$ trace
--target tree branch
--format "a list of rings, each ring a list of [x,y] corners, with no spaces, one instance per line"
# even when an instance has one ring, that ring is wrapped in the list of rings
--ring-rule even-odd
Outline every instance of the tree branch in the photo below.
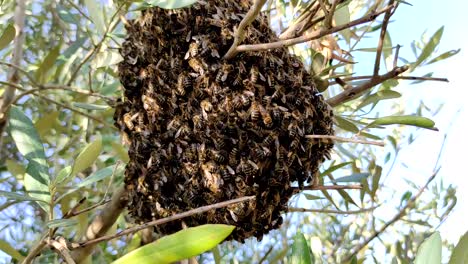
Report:
[[[431,77],[408,76],[395,76],[394,79],[409,80],[415,80],[428,81],[432,81],[449,82],[448,78]],[[364,75],[366,76],[361,76],[345,77],[341,78],[341,80],[346,81],[350,81],[368,79],[370,79],[374,76],[370,75]],[[338,83],[336,81],[333,81],[329,82],[330,87],[332,85],[334,85]]]
[[[103,209],[94,219],[88,227],[84,239],[86,241],[90,241],[105,237],[106,232],[110,229],[124,209],[128,201],[126,196],[126,192],[125,187],[121,187],[114,193],[110,202]],[[88,243],[73,251],[71,255],[74,261],[78,263],[82,262],[85,258],[91,254],[94,248],[94,244]]]
[[[318,209],[314,209],[300,208],[290,207],[288,208],[288,212],[309,212],[316,213],[335,214],[341,214],[345,215],[352,214],[358,214],[368,212],[375,210],[375,209],[379,207],[377,206],[374,207],[361,209],[360,210],[346,211],[336,210]]]
[[[384,147],[385,145],[383,142],[373,141],[360,140],[356,139],[346,138],[336,136],[328,135],[305,135],[305,138],[312,139],[329,139],[342,142],[347,142],[361,144],[377,145],[378,146]]]
[[[328,29],[324,29],[322,28],[318,30],[302,36],[296,38],[281,40],[276,42],[268,43],[245,45],[241,45],[236,48],[237,52],[254,51],[261,51],[278,48],[282,48],[320,38],[324,36],[332,34],[351,27],[371,21],[375,19],[381,14],[386,12],[395,6],[388,6],[379,11],[375,11],[363,17],[345,24]]]
[[[431,175],[423,187],[419,189],[418,193],[410,199],[406,205],[389,221],[384,224],[380,229],[375,231],[372,235],[356,246],[350,251],[351,253],[341,262],[345,263],[349,262],[353,256],[357,254],[360,250],[367,246],[370,242],[384,232],[388,227],[392,225],[406,215],[408,209],[413,208],[417,199],[418,199],[430,183],[435,177],[439,170],[437,170]]]
[[[245,35],[245,31],[246,27],[250,25],[256,18],[261,10],[262,6],[265,4],[266,0],[254,0],[254,2],[250,9],[246,15],[240,23],[239,26],[234,35],[234,41],[227,53],[225,54],[224,59],[230,59],[234,57],[238,52],[237,48],[244,39]]]
[[[345,90],[341,93],[333,97],[328,99],[327,102],[331,107],[334,107],[345,102],[352,100],[360,96],[364,92],[369,89],[387,80],[394,78],[409,69],[407,65],[400,67],[396,67],[387,73],[383,75],[374,76],[368,81],[358,86],[353,87]]]
[[[384,17],[381,30],[378,44],[377,49],[375,62],[373,76],[378,76],[380,67],[380,62],[382,54],[383,46],[388,24],[391,16],[393,15],[395,10],[396,10],[396,6],[395,4],[395,8],[387,10]],[[388,6],[394,6],[394,0],[390,0]]]
[[[362,189],[362,185],[330,185],[328,186],[304,186],[302,189],[298,187],[292,187],[294,190],[295,191],[297,192],[305,190],[336,190],[355,189]]]
[[[16,31],[16,35],[14,39],[14,47],[12,55],[12,65],[20,65],[23,58],[23,47],[25,39],[24,30],[25,25],[26,9],[26,0],[17,0],[16,5],[14,17],[14,24]],[[10,105],[15,95],[16,87],[9,84],[5,89],[0,102],[0,147],[2,144],[1,135],[6,125],[7,118],[7,114]],[[10,71],[8,73],[8,82],[14,84],[18,84],[19,80],[18,71],[18,67],[10,67]]]
[[[145,223],[144,224],[129,228],[112,235],[104,236],[84,242],[74,246],[74,248],[78,248],[77,251],[84,247],[88,247],[104,241],[106,241],[120,237],[126,235],[137,232],[146,228],[159,225],[176,220],[177,220],[197,214],[203,213],[211,210],[216,209],[222,208],[232,204],[249,201],[255,199],[255,196],[247,196],[239,198],[218,203],[197,208],[181,213],[175,215]]]

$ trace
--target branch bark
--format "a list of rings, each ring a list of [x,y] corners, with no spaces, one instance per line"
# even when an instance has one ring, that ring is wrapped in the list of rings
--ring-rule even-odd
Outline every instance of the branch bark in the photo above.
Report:
[[[197,214],[206,212],[211,210],[216,209],[222,208],[232,204],[249,201],[255,199],[255,196],[247,196],[239,198],[218,203],[197,208],[181,213],[175,215],[145,223],[144,224],[129,228],[112,235],[102,236],[95,239],[90,240],[78,244],[73,246],[77,251],[84,247],[89,247],[101,242],[106,241],[120,237],[126,235],[140,231],[149,227],[160,225],[166,223],[177,220]]]
[[[14,47],[13,51],[11,64],[16,65],[20,65],[23,58],[23,47],[25,39],[24,31],[26,12],[26,0],[17,0],[16,5],[14,17],[14,24],[16,31],[16,35],[14,41]],[[0,102],[0,146],[1,144],[1,135],[6,125],[7,118],[7,114],[10,105],[14,98],[16,87],[12,85],[8,85],[5,89]],[[8,74],[8,82],[17,85],[19,81],[18,70],[16,67],[10,67]]]
[[[247,45],[241,45],[236,48],[237,52],[254,51],[261,51],[278,48],[282,48],[306,42],[311,40],[318,39],[324,36],[361,24],[371,21],[377,18],[379,15],[384,13],[393,8],[393,4],[392,6],[388,6],[379,11],[375,11],[363,17],[345,24],[328,29],[321,29],[299,37],[290,39],[282,40],[276,42],[268,43],[257,44]]]
[[[233,44],[225,55],[224,58],[226,59],[230,59],[234,57],[238,52],[237,48],[244,39],[245,37],[245,30],[247,26],[248,26],[255,20],[259,13],[263,5],[265,4],[266,0],[255,0],[253,4],[248,12],[244,18],[240,23],[238,28],[235,33],[234,40]]]
[[[85,236],[82,240],[87,241],[97,239],[104,236],[109,229],[110,229],[124,209],[127,203],[126,192],[125,188],[121,187],[114,193],[112,197],[110,202],[106,205],[98,216],[96,216],[87,229]],[[85,258],[91,254],[94,248],[95,244],[89,244],[74,250],[71,254],[73,260],[77,263],[82,262]]]
[[[366,82],[361,85],[349,88],[345,90],[341,93],[327,100],[327,103],[332,107],[334,107],[345,102],[352,100],[360,96],[364,92],[369,89],[389,79],[394,78],[409,69],[409,67],[405,65],[405,66],[395,68],[383,75],[379,75],[372,78]]]

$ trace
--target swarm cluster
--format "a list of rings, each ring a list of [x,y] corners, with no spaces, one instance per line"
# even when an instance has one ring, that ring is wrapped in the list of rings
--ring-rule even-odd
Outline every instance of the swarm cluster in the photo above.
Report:
[[[290,184],[296,180],[300,186],[314,179],[319,165],[329,154],[333,144],[304,138],[307,134],[333,135],[331,110],[316,89],[312,79],[298,58],[288,53],[287,49],[279,49],[266,52],[241,53],[230,61],[222,58],[233,42],[234,30],[249,9],[250,1],[198,1],[193,7],[177,10],[149,9],[142,11],[142,16],[127,25],[128,36],[121,49],[124,60],[119,66],[120,80],[124,87],[124,100],[118,104],[115,115],[116,125],[130,141],[130,161],[126,167],[125,182],[129,195],[129,211],[134,218],[142,222],[165,217],[194,208],[244,196],[256,195],[255,200],[183,219],[189,227],[209,223],[223,223],[237,226],[230,238],[241,241],[252,236],[259,237],[282,224],[281,213],[287,209],[287,203],[293,192]],[[273,42],[277,40],[265,16],[261,15],[248,27],[244,44]],[[158,233],[167,234],[182,229],[179,221],[157,226]]]

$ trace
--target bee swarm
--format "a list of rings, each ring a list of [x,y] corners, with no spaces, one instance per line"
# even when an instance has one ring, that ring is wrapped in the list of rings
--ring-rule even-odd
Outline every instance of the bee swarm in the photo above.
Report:
[[[245,196],[255,195],[257,199],[183,219],[188,226],[216,223],[233,225],[237,227],[229,238],[240,241],[253,236],[261,239],[264,234],[279,227],[282,222],[281,213],[286,211],[288,201],[293,194],[292,182],[297,181],[301,188],[305,182],[317,183],[316,174],[318,167],[325,157],[329,158],[333,143],[309,140],[303,136],[310,134],[333,135],[332,112],[316,89],[312,79],[300,59],[288,53],[287,48],[261,52],[242,53],[228,61],[221,59],[233,42],[233,32],[249,9],[249,1],[232,1],[213,0],[198,2],[189,8],[174,10],[155,8],[144,10],[142,16],[127,25],[128,36],[121,49],[124,60],[119,65],[120,80],[125,89],[123,101],[117,105],[115,115],[116,125],[130,143],[130,160],[126,168],[125,182],[129,195],[129,212],[140,223],[169,216],[202,206]],[[264,15],[260,15],[247,29],[244,44],[265,43],[278,40]],[[160,234],[169,234],[182,229],[180,220],[155,227]]]

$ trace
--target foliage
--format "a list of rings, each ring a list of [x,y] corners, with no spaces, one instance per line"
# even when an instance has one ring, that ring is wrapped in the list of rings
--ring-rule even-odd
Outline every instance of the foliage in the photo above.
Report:
[[[139,15],[140,10],[152,6],[171,8],[185,7],[195,1],[83,1],[69,0],[65,1],[43,0],[25,2],[28,17],[25,29],[24,55],[19,66],[19,81],[13,82],[9,72],[15,67],[9,64],[15,48],[15,7],[18,0],[0,0],[0,91],[3,100],[8,87],[16,87],[16,95],[8,114],[8,129],[1,134],[3,142],[0,151],[0,241],[0,259],[22,261],[46,234],[77,241],[86,234],[87,227],[100,212],[93,207],[104,205],[123,183],[123,166],[128,160],[126,149],[113,125],[113,107],[121,92],[115,66],[121,59],[118,49],[124,38],[126,21]],[[308,207],[301,212],[286,212],[283,227],[271,233],[261,243],[250,240],[243,244],[227,242],[198,257],[200,262],[224,263],[234,260],[244,263],[266,260],[270,263],[280,263],[289,260],[306,263],[340,263],[346,260],[352,263],[361,263],[366,259],[377,263],[395,261],[408,264],[416,258],[420,262],[446,245],[437,234],[419,246],[428,233],[445,220],[456,203],[456,189],[441,182],[430,185],[431,192],[417,197],[420,187],[408,178],[407,185],[396,191],[390,189],[387,182],[401,149],[410,146],[419,130],[399,126],[406,125],[435,130],[435,123],[426,117],[438,113],[422,104],[417,107],[405,107],[399,99],[403,92],[397,90],[403,79],[423,66],[442,61],[457,54],[459,50],[439,52],[438,47],[444,32],[443,26],[426,40],[414,41],[411,48],[415,58],[404,58],[398,55],[399,46],[393,44],[382,15],[378,20],[359,24],[300,45],[291,46],[290,51],[301,57],[314,77],[324,97],[330,99],[348,89],[370,84],[375,78],[364,75],[376,69],[373,64],[364,72],[355,65],[361,54],[376,54],[375,63],[389,72],[400,68],[393,62],[405,62],[407,70],[372,85],[353,100],[342,101],[334,105],[335,125],[339,136],[381,141],[385,139],[388,144],[383,150],[368,144],[336,144],[333,161],[323,164],[320,175],[320,184],[360,183],[361,190],[325,190],[300,192],[290,201],[291,207]],[[277,33],[289,33],[283,28],[308,21],[316,23],[304,29],[304,34],[314,34],[315,30],[350,23],[356,19],[388,6],[388,1],[336,1],[336,6],[321,7],[324,1],[267,1],[264,9]],[[130,252],[132,244],[143,245],[133,239],[142,237],[142,232],[101,243],[92,259],[98,263],[109,263]],[[165,237],[129,254],[158,254],[163,241],[174,239],[192,241],[186,233],[196,230],[212,230],[208,226],[187,230]],[[450,263],[463,263],[467,256],[467,233],[453,251]],[[53,263],[64,257],[49,249],[44,248],[36,263]],[[111,226],[109,233],[137,226],[123,214]],[[223,239],[224,232],[214,233],[218,237],[207,246],[182,257],[188,257],[201,253]],[[392,230],[384,228],[393,214],[399,216]],[[380,47],[367,39],[378,43],[381,29],[387,30]],[[366,247],[360,247],[373,235],[380,236],[380,241],[371,239]],[[431,74],[415,80],[419,82],[431,80]],[[335,16],[328,18],[323,8]],[[357,249],[355,258],[348,254]],[[404,1],[389,1],[402,5]]]

